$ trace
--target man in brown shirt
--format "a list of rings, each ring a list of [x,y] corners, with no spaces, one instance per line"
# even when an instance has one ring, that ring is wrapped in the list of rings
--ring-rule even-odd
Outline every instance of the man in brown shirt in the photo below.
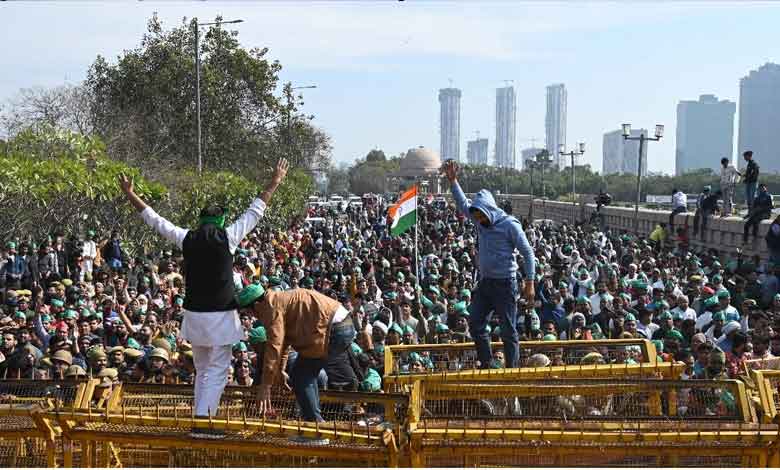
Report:
[[[261,286],[253,284],[242,290],[237,297],[241,308],[251,307],[264,327],[267,337],[263,358],[261,381],[258,393],[261,414],[270,409],[271,386],[282,375],[289,347],[299,353],[291,374],[292,386],[304,420],[322,422],[317,381],[317,377],[326,364],[329,358],[341,354],[348,349],[355,337],[356,331],[350,314],[339,302],[315,291],[307,289],[299,289],[283,292],[265,291]]]

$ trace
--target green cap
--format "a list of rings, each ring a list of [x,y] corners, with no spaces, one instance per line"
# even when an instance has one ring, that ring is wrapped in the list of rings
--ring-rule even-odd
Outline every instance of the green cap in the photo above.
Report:
[[[673,329],[668,331],[667,331],[665,335],[665,340],[666,338],[671,339],[675,339],[681,342],[685,341],[684,340],[684,337],[680,331]]]
[[[577,297],[576,302],[578,304],[585,304],[589,303],[589,299],[585,296],[580,295],[582,296]]]
[[[64,307],[64,301],[61,300],[56,298],[52,298],[54,299],[51,299],[51,305],[55,307],[60,307],[58,308]]]
[[[267,341],[266,331],[263,326],[258,326],[251,329],[248,334],[250,344],[256,344],[263,343]]]
[[[466,297],[470,298],[471,296],[471,291],[468,289],[463,289],[460,294],[461,294],[462,297]]]
[[[717,296],[713,296],[708,298],[702,303],[705,308],[712,307],[718,304],[718,300]]]
[[[429,291],[437,295],[440,295],[440,291],[437,286],[431,285],[428,289]]]
[[[233,344],[232,349],[234,351],[247,352],[248,350],[247,346],[246,345],[243,341],[236,342],[238,343]]]
[[[442,333],[449,332],[449,328],[446,324],[442,323],[438,323],[436,327],[436,332],[438,333]]]
[[[394,291],[388,291],[390,292],[386,292],[383,296],[386,300],[395,300],[398,296],[396,292]]]
[[[626,313],[624,318],[626,322],[631,321],[636,321],[636,318],[632,313],[628,312],[630,313]]]
[[[305,277],[301,282],[301,286],[305,287],[306,288],[310,288],[314,286],[314,280],[310,277]]]
[[[666,311],[659,316],[660,321],[661,320],[665,320],[672,319],[672,315],[670,312]]]
[[[76,319],[78,315],[78,314],[75,310],[67,309],[63,314],[63,318],[68,319]]]
[[[728,290],[724,289],[722,289],[718,291],[717,296],[718,299],[730,298],[730,294]]]
[[[394,323],[390,326],[389,331],[390,332],[394,332],[401,336],[403,335],[403,331],[401,327],[396,323]]]
[[[456,313],[464,315],[468,315],[467,306],[466,302],[462,301],[455,304],[454,305],[454,309]]]
[[[414,335],[415,332],[414,331],[409,325],[405,325],[403,328],[403,334],[406,335]]]
[[[718,320],[725,321],[725,312],[723,311],[719,311],[717,312],[716,312],[712,315],[712,319],[713,321]]]
[[[16,249],[16,243],[12,241],[6,243],[6,248],[11,249]]]
[[[141,350],[141,347],[139,343],[133,338],[129,338],[127,342],[127,347],[130,348],[134,349]]]
[[[238,293],[238,303],[241,308],[245,308],[253,304],[259,299],[262,298],[265,292],[263,286],[255,284],[250,284]]]
[[[547,334],[543,336],[542,340],[545,341],[557,341],[558,339],[556,335],[552,334]]]

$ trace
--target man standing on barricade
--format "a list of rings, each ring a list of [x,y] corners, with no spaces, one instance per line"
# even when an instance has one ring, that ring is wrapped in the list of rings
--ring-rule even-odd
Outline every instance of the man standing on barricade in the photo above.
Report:
[[[535,259],[532,248],[528,242],[520,222],[499,208],[490,192],[484,189],[478,192],[473,201],[468,200],[457,182],[458,164],[451,160],[445,163],[444,169],[452,187],[452,193],[458,210],[470,219],[477,228],[479,240],[478,245],[478,253],[479,279],[477,287],[472,293],[472,302],[470,306],[469,328],[473,335],[481,368],[489,368],[492,357],[489,336],[485,328],[489,321],[491,311],[499,316],[501,333],[504,346],[506,368],[518,367],[519,337],[517,329],[517,298],[518,294],[517,273],[518,266],[515,257],[515,250],[519,250],[524,259],[525,274],[523,290],[523,296],[532,305],[534,298]]]
[[[130,202],[142,216],[143,220],[165,238],[182,250],[186,269],[186,296],[184,302],[184,318],[181,332],[184,339],[192,344],[193,359],[196,371],[194,410],[195,417],[215,416],[231,364],[232,344],[242,339],[244,334],[236,309],[237,304],[232,277],[233,255],[240,242],[257,225],[275,191],[287,173],[289,163],[283,158],[277,165],[271,182],[243,215],[230,226],[225,227],[225,209],[213,205],[201,210],[199,228],[192,230],[180,228],[159,215],[134,193],[132,181],[124,176],[120,176],[120,185]],[[205,428],[193,428],[193,437],[218,438],[222,433]]]

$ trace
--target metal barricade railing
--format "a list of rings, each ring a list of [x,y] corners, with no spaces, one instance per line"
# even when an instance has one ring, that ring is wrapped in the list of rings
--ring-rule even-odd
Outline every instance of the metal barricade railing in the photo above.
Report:
[[[751,378],[758,393],[760,403],[763,413],[762,418],[764,422],[771,423],[778,423],[778,410],[780,410],[780,370],[751,370]]]
[[[561,378],[581,379],[588,378],[642,378],[679,379],[686,366],[682,363],[675,363],[657,362],[653,364],[610,364],[533,367],[510,369],[475,369],[457,372],[432,372],[385,376],[384,381],[385,390],[408,393],[411,385],[419,381],[432,382],[450,382],[455,383],[478,382],[500,382],[510,380],[546,379]]]
[[[324,423],[304,422],[299,418],[292,393],[279,387],[272,395],[273,413],[263,415],[259,411],[255,387],[226,387],[216,415],[208,419],[195,418],[193,408],[194,396],[192,387],[184,385],[124,384],[116,386],[104,403],[104,407],[50,414],[62,424],[64,447],[70,450],[63,457],[66,466],[115,466],[119,464],[134,467],[161,466],[306,466],[315,464],[319,466],[397,466],[400,455],[399,447],[406,438],[404,432],[408,397],[396,394],[324,391],[320,393]],[[227,438],[216,441],[193,440],[189,432],[195,426],[223,430]],[[326,439],[330,441],[327,445],[313,446],[291,442],[287,439],[296,436]]]
[[[414,406],[419,406],[420,426],[436,427],[471,426],[490,428],[507,428],[523,426],[538,422],[540,426],[560,425],[581,421],[683,421],[688,425],[695,420],[697,426],[702,423],[758,423],[745,383],[735,380],[705,381],[701,380],[593,379],[548,379],[482,383],[420,382],[420,399],[412,402]]]
[[[74,382],[22,379],[0,381],[0,467],[54,467],[61,452],[58,439],[61,430],[57,424],[43,415],[45,411],[58,407],[64,409],[73,409],[80,406],[92,382],[88,381]]]
[[[657,360],[657,353],[652,341],[638,339],[602,340],[541,341],[521,342],[519,352],[520,368],[527,367],[531,358],[536,354],[544,354],[553,366],[580,365],[584,357],[592,353],[599,353],[604,363],[611,364],[636,363],[655,364]],[[409,368],[409,359],[412,353],[416,353],[421,359],[427,372],[456,372],[478,368],[478,362],[474,343],[399,345],[386,347],[384,355],[385,376],[394,376],[414,373]],[[498,342],[490,344],[494,351],[503,349],[502,343]]]

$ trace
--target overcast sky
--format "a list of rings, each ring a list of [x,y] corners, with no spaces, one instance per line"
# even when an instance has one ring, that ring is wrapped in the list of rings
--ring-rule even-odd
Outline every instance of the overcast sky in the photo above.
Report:
[[[563,81],[568,89],[567,142],[585,141],[588,149],[584,160],[600,170],[602,135],[625,122],[650,129],[657,123],[666,124],[667,136],[659,143],[650,143],[649,170],[673,172],[676,103],[706,93],[738,102],[740,78],[767,61],[780,62],[780,2],[572,2],[446,1],[275,2],[231,1],[172,2],[148,1],[140,2],[1,2],[0,7],[2,52],[0,56],[0,100],[6,100],[25,87],[78,83],[98,53],[114,61],[122,50],[137,47],[152,12],[157,12],[165,25],[179,24],[184,16],[208,21],[220,13],[225,19],[245,19],[235,28],[244,47],[269,47],[271,57],[282,62],[281,79],[297,85],[317,84],[317,90],[305,90],[306,111],[315,115],[316,123],[333,137],[335,160],[347,163],[377,147],[392,155],[420,145],[439,149],[437,89],[452,85],[462,90],[461,158],[465,160],[466,144],[478,132],[489,139],[492,159],[495,131],[495,88],[513,79],[517,97],[517,145],[518,149],[544,143],[545,85]]]

